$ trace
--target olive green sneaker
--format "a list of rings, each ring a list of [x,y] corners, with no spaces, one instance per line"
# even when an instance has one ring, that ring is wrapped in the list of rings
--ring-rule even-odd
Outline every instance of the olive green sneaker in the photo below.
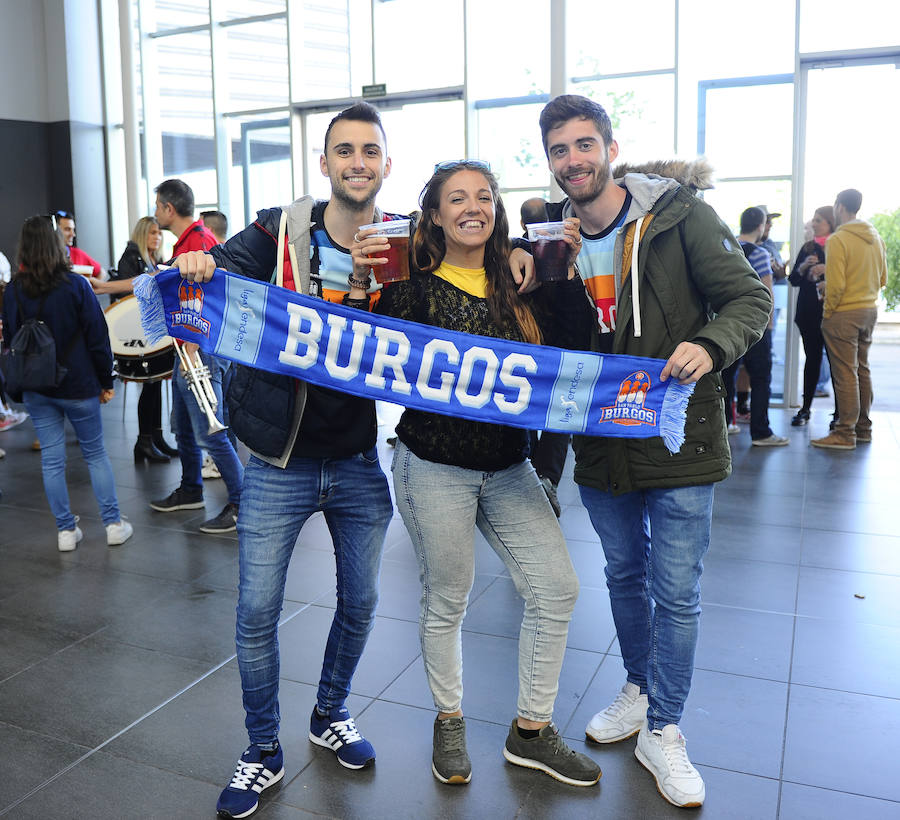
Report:
[[[521,737],[517,729],[516,720],[513,720],[503,751],[503,755],[507,761],[516,765],[539,770],[564,783],[575,786],[592,786],[598,782],[602,774],[600,767],[589,756],[577,752],[568,747],[552,723],[541,729],[537,737],[528,739]]]
[[[471,762],[466,749],[465,720],[461,717],[452,717],[441,720],[437,717],[434,722],[433,739],[433,755],[432,770],[434,775],[440,782],[448,784],[465,784],[471,781]]]

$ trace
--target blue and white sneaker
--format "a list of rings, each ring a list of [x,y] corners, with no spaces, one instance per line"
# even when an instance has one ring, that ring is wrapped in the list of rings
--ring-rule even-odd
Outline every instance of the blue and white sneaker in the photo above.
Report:
[[[347,768],[357,770],[365,767],[374,762],[376,756],[374,748],[359,732],[347,708],[342,706],[334,708],[324,717],[320,717],[315,707],[311,715],[309,738],[313,743],[334,750],[341,765]]]
[[[222,792],[217,803],[217,813],[220,818],[244,818],[254,813],[258,806],[260,792],[284,778],[283,749],[279,746],[275,752],[264,757],[264,752],[258,745],[251,745],[242,755],[237,764],[236,770],[230,783]]]

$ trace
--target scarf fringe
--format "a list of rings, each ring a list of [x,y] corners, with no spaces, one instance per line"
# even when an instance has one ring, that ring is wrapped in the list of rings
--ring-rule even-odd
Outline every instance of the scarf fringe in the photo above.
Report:
[[[143,274],[134,279],[134,293],[139,305],[141,323],[148,340],[152,345],[167,336],[169,332],[166,324],[164,304],[160,289],[153,276],[147,274]]]
[[[682,385],[673,379],[667,387],[660,413],[659,431],[667,450],[674,455],[680,451],[685,439],[686,412],[689,400],[695,388],[695,384]]]

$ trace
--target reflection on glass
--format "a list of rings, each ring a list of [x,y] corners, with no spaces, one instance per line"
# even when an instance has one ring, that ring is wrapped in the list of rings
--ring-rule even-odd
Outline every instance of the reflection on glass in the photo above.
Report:
[[[282,12],[286,11],[286,0],[224,0],[214,0],[220,5],[222,18],[229,20],[246,17]]]
[[[573,92],[587,96],[604,106],[612,121],[614,137],[619,145],[619,162],[637,162],[674,157],[674,76],[670,74],[657,75],[582,83],[574,87]]]
[[[623,22],[602,11],[596,0],[566,0],[567,73],[569,77],[584,77],[600,74],[616,74],[673,68],[675,61],[675,0],[643,0],[640,5],[640,17],[646,23],[640,27],[640,46],[636,47],[635,39],[625,33],[627,28]],[[605,29],[601,46],[598,33]],[[606,19],[597,20],[602,13]]]
[[[284,18],[241,25],[230,26],[225,29],[227,49],[228,80],[225,86],[228,97],[227,108],[233,110],[247,110],[286,105],[289,97],[288,72],[287,24]]]
[[[502,189],[519,188],[541,188],[549,184],[549,170],[542,144],[538,120],[543,103],[531,105],[517,105],[498,108],[482,109],[477,111],[477,156],[490,162]]]
[[[232,118],[229,122],[229,133],[231,153],[230,186],[232,212],[229,216],[235,226],[249,224],[255,217],[256,212],[261,209],[289,203],[293,198],[292,170],[290,148],[290,129],[286,121],[289,113],[285,112],[259,117]],[[245,197],[244,184],[244,173],[245,167],[250,185]],[[246,200],[249,206],[245,211],[244,204]]]
[[[550,4],[543,0],[519,0],[514,3],[506,2],[469,3],[467,7],[469,39],[467,54],[469,63],[467,76],[469,96],[475,100],[549,93],[550,89]]]
[[[900,5],[884,0],[854,0],[853,4],[839,0],[800,0],[800,53],[869,48],[897,45],[900,31]]]
[[[422,2],[418,0],[391,0],[391,2],[377,2],[373,4],[376,66],[376,78],[363,78],[362,83],[374,82],[386,84],[388,93],[418,89],[427,89],[461,85],[464,77],[463,59],[464,55],[462,0],[443,0],[439,3]],[[356,86],[353,93],[360,93]]]
[[[212,86],[209,37],[206,31],[175,35],[157,40],[159,73],[159,123],[162,136],[163,172],[164,178],[179,177],[192,187],[197,202],[215,202],[217,198],[212,100]],[[152,180],[154,186],[162,180]]]
[[[738,177],[790,175],[792,164],[793,83],[768,84],[708,89],[706,96],[706,144],[705,153],[714,166],[718,177]],[[760,150],[760,133],[764,133],[765,150]]]
[[[209,20],[209,0],[155,0],[155,17],[156,29],[161,31],[188,26],[208,24]]]

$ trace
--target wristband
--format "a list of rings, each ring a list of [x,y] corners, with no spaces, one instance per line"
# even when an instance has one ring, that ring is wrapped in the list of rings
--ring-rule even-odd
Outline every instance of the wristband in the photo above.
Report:
[[[348,283],[351,287],[355,287],[361,289],[366,290],[370,287],[371,281],[368,277],[366,280],[360,280],[355,278],[351,273],[348,278]]]

